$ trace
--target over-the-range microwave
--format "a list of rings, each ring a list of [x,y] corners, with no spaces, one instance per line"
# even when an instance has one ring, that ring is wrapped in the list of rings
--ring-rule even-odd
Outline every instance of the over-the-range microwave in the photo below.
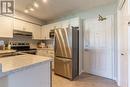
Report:
[[[50,30],[49,35],[51,39],[52,37],[52,40],[55,36],[55,34],[54,29],[52,30]]]

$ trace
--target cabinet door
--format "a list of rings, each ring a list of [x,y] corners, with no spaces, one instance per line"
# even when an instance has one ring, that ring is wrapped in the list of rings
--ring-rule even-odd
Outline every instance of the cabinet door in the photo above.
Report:
[[[62,24],[62,28],[66,28],[64,29],[69,28],[70,22],[69,20],[66,20],[61,22]]]
[[[55,24],[53,23],[48,25],[48,29],[52,30],[53,29],[55,28]]]
[[[49,34],[51,29],[47,28],[49,29],[46,29],[46,39],[50,39],[50,34]]]
[[[50,34],[51,26],[50,25],[46,25],[42,27],[42,39],[50,39],[49,32]]]
[[[19,30],[23,31],[32,32],[32,31],[33,25],[32,27],[33,24],[23,21],[16,19],[14,19],[14,30]]]
[[[54,28],[62,28],[62,22],[57,22],[55,23],[54,24]]]
[[[53,27],[50,23],[48,26],[47,24],[46,33],[46,39],[50,39],[50,34],[49,36],[50,31]]]
[[[32,33],[33,31],[33,39],[41,39],[41,33],[42,29],[41,31],[41,26],[35,25],[33,23],[32,27],[33,27],[32,31],[33,29]]]
[[[54,58],[54,51],[48,51],[48,56],[52,58]]]
[[[33,30],[34,24],[29,23],[27,22],[23,22],[23,31],[32,32]],[[36,25],[35,28],[37,27]]]
[[[42,27],[42,32],[41,37],[43,40],[46,39],[46,32],[47,26],[45,25],[43,26]]]
[[[74,19],[70,19],[70,26],[77,27],[79,27],[79,22],[80,24],[79,18],[72,18]]]
[[[14,20],[14,30],[21,30],[22,32],[24,24],[23,21],[15,19]]]
[[[13,22],[13,18],[2,16],[0,16],[0,23],[1,27],[0,32],[0,37],[4,37],[11,38],[13,37],[13,27],[14,23]]]
[[[37,53],[37,55],[41,56],[48,57],[48,51],[46,50],[38,50]]]

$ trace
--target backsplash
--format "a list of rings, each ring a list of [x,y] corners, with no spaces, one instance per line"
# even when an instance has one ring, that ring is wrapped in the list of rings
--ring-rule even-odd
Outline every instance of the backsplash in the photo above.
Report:
[[[47,45],[45,46],[48,46],[50,48],[54,48],[54,40],[52,38],[51,40],[47,40],[41,41]]]
[[[4,44],[8,44],[10,42],[26,42],[30,43],[31,48],[37,48],[37,43],[42,42],[46,44],[46,46],[50,48],[50,47],[53,48],[54,48],[54,40],[35,40],[31,38],[33,37],[26,36],[22,36],[16,35],[12,38],[0,38],[0,40],[2,40],[6,43]]]
[[[12,38],[0,38],[0,40],[4,40],[5,44],[8,44],[10,42],[26,42],[30,43],[31,48],[36,48],[37,46],[37,42],[38,44],[39,40],[33,40],[32,37],[25,36],[21,36],[17,35]]]

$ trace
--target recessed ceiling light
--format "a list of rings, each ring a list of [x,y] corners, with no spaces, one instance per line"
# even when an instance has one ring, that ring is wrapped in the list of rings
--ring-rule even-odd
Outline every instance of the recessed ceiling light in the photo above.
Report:
[[[34,11],[34,7],[33,9],[32,7],[28,10],[33,11]]]
[[[24,10],[25,13],[29,13],[29,11],[28,10]]]
[[[39,4],[35,2],[34,3],[34,7],[38,8],[39,6]]]
[[[43,0],[44,3],[48,2],[46,1],[48,0]]]

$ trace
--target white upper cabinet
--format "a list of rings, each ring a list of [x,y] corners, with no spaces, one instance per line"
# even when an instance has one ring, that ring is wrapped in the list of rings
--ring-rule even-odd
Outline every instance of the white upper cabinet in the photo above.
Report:
[[[24,24],[23,23],[21,20],[14,19],[14,30],[21,30],[22,32]]]
[[[50,38],[49,34],[52,27],[51,25],[47,25],[44,33],[45,33],[46,37],[46,39],[50,39]]]
[[[62,26],[62,28],[69,28],[70,26],[70,21],[68,20],[63,21],[61,22]]]
[[[42,26],[42,32],[41,37],[42,39],[46,39],[46,33],[47,25],[43,25],[45,26]]]
[[[42,39],[41,34],[42,29],[41,31],[42,27],[39,25],[34,24],[20,20],[16,19],[13,20],[15,20],[14,23],[14,30],[18,30],[23,31],[32,32],[33,34],[32,40],[33,39],[39,39],[37,40]]]
[[[23,31],[32,32],[33,30],[33,26],[35,28],[36,27],[35,24],[29,23],[27,22],[23,22]]]
[[[13,24],[14,26],[13,18],[8,17],[4,16],[0,16],[0,27],[1,25],[0,29],[1,27],[0,32],[0,37],[12,38],[13,36]]]
[[[60,22],[55,22],[57,23],[53,23],[55,29],[56,28],[62,28],[62,23]]]
[[[51,30],[55,28],[55,24],[51,24],[47,25],[48,29]]]
[[[32,29],[33,37],[31,38],[39,40],[43,38],[41,37],[42,33],[42,27],[38,25],[32,24]]]
[[[49,34],[50,32],[53,28],[53,26],[49,25],[44,25],[42,28],[42,39],[48,40],[49,38],[50,40],[50,35]]]
[[[74,19],[70,19],[70,28],[71,26],[75,27],[79,27],[80,25],[80,23],[79,18],[72,18]]]
[[[71,26],[78,27],[79,25],[79,18],[73,18],[73,19],[62,21],[50,24],[46,25],[43,25],[42,28],[42,39],[50,39],[50,38],[49,34],[51,30],[59,28],[70,28]]]
[[[14,30],[18,30],[25,31],[32,32],[32,23],[29,23],[21,20],[15,19],[14,20]]]

